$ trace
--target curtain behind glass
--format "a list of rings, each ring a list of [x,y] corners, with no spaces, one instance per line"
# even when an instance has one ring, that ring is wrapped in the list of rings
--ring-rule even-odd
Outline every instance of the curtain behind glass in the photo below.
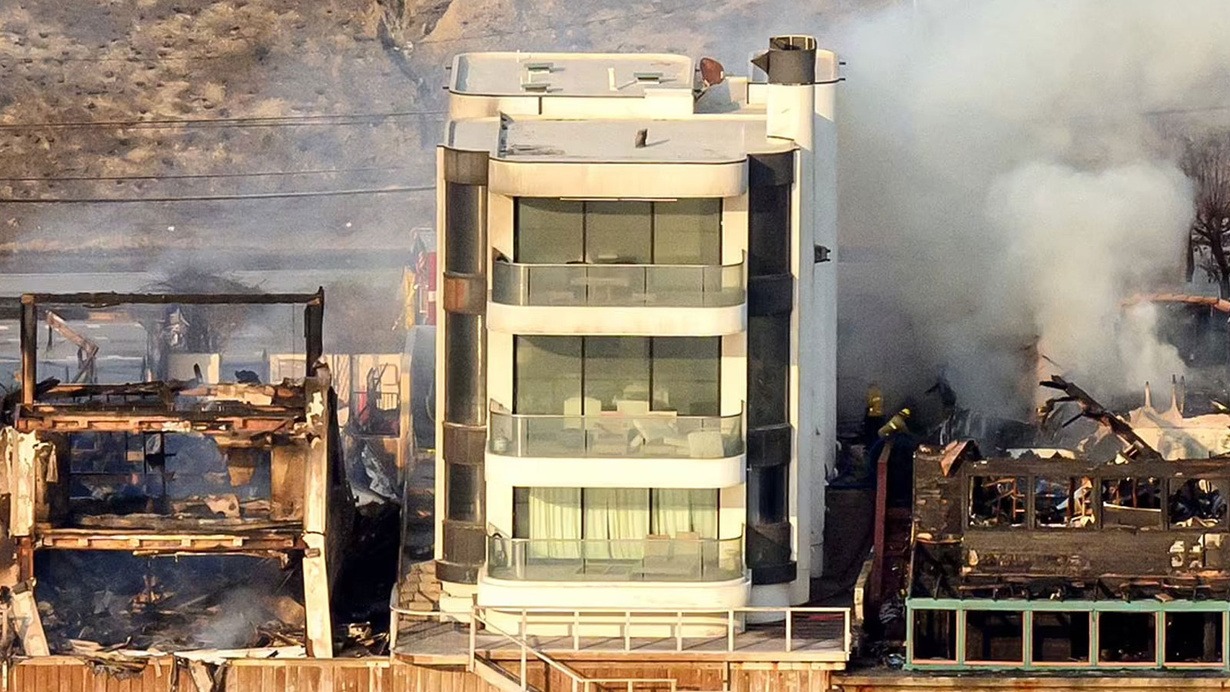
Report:
[[[581,490],[577,488],[530,488],[528,492],[529,530],[530,542],[529,556],[539,558],[576,559],[580,557],[579,542],[581,535]]]
[[[694,533],[705,539],[717,538],[718,517],[717,512],[718,491],[709,489],[654,489],[652,500],[652,533],[674,537],[683,533]]]
[[[649,534],[649,489],[600,488],[584,490],[584,530],[586,539],[594,539],[592,543],[587,541],[586,559],[616,559],[620,560],[643,559],[643,539]]]

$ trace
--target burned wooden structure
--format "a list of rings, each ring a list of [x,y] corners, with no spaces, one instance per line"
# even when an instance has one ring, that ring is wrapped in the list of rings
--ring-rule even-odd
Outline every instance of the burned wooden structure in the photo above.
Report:
[[[6,401],[6,424],[0,434],[0,516],[5,522],[0,548],[0,585],[32,588],[36,561],[49,551],[119,551],[145,556],[176,556],[176,564],[190,571],[195,555],[276,557],[285,566],[301,566],[308,656],[332,656],[330,587],[353,516],[353,500],[344,479],[331,374],[322,361],[323,292],[308,294],[178,295],[113,294],[23,295],[20,302],[21,389]],[[65,314],[90,313],[163,326],[190,306],[257,306],[261,305],[303,305],[305,378],[271,383],[205,382],[199,371],[192,379],[170,379],[161,367],[162,380],[107,384],[38,382],[38,325],[51,308]],[[28,655],[49,653],[35,632],[23,644]],[[193,491],[175,498],[167,493],[168,481]],[[158,338],[174,338],[173,325],[150,339],[153,352]]]
[[[1165,460],[1131,432],[1123,436],[1124,452],[1107,461],[1093,461],[1064,450],[1027,450],[1011,457],[986,458],[968,441],[921,449],[915,457],[914,536],[907,600],[907,665],[914,669],[1019,668],[1227,668],[1227,621],[1230,616],[1230,533],[1225,496],[1230,483],[1230,464],[1219,458]],[[1112,429],[1127,425],[1117,417]]]

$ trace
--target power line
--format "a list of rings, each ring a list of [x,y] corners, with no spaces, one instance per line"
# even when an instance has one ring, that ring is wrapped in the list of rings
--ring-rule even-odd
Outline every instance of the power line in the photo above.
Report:
[[[382,113],[333,114],[310,114],[290,116],[257,116],[210,118],[156,118],[143,120],[73,121],[34,123],[0,123],[0,131],[32,129],[61,129],[107,127],[127,129],[171,129],[181,127],[278,127],[301,126],[325,126],[367,124],[383,120],[428,115],[445,115],[447,110],[424,110],[420,111],[397,111]]]
[[[57,182],[90,181],[171,180],[247,178],[262,177],[289,177],[305,175],[335,174],[342,173],[407,171],[412,169],[404,167],[369,167],[365,168],[345,168],[284,171],[243,172],[229,173],[145,175],[90,176],[52,176],[0,177],[1,182]]]
[[[350,189],[315,191],[301,191],[231,195],[210,195],[128,198],[89,197],[67,198],[10,198],[0,199],[0,205],[9,204],[98,204],[121,203],[163,203],[260,200],[296,198],[325,197],[420,192],[435,190],[435,185],[378,188],[374,189]]]

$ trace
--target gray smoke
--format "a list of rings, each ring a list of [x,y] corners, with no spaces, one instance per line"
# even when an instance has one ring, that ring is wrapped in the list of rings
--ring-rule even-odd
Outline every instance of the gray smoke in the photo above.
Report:
[[[837,26],[827,40],[848,62],[841,111],[841,216],[844,403],[850,413],[867,381],[886,378],[898,395],[927,385],[943,370],[965,404],[1020,415],[1032,401],[1035,348],[1098,395],[1140,391],[1145,380],[1165,380],[1183,370],[1176,351],[1158,340],[1153,310],[1122,311],[1121,300],[1136,292],[1181,282],[1192,190],[1174,162],[1174,135],[1203,128],[1230,103],[1221,92],[1230,74],[1230,5],[1214,0],[1157,3],[1145,0],[952,0],[918,1]]]

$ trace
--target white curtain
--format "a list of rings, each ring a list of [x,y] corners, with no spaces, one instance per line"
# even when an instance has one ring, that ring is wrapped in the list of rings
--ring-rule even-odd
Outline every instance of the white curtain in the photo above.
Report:
[[[702,538],[717,538],[718,532],[717,507],[718,491],[709,489],[654,489],[653,494],[653,514],[652,519],[653,533],[671,536],[673,537],[681,533],[696,533]]]
[[[592,543],[587,541],[586,557],[592,559],[615,559],[624,560],[641,559],[643,555],[643,539],[649,534],[649,490],[642,488],[625,489],[617,488],[601,488],[597,489],[586,489],[584,495],[585,539],[594,539]]]
[[[530,557],[544,558],[575,559],[580,557],[581,519],[581,490],[577,488],[530,488],[528,492],[529,517]]]

